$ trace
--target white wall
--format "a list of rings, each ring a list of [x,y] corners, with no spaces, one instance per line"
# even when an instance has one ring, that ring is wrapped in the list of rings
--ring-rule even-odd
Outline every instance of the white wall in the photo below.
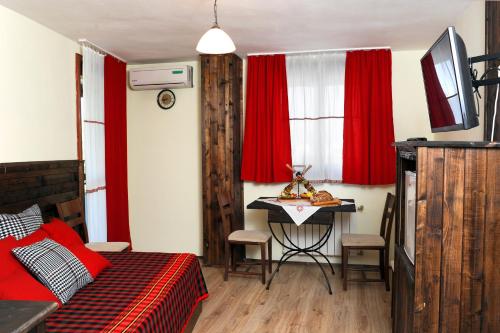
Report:
[[[134,91],[128,89],[127,96],[128,140],[128,163],[130,222],[131,233],[134,249],[142,251],[189,252],[202,255],[201,156],[201,125],[199,73],[199,62],[178,63],[194,66],[194,88],[175,89],[176,103],[170,110],[161,110],[156,103],[158,90]],[[129,68],[160,68],[171,64],[127,66]]]
[[[77,158],[76,127],[75,53],[80,51],[77,43],[0,5],[0,162],[34,161],[41,160],[73,159]]]
[[[469,5],[464,14],[457,18],[456,22],[453,22],[457,32],[462,38],[466,46],[468,57],[482,55],[485,53],[485,1],[474,1]],[[465,131],[461,131],[438,133],[434,135],[435,140],[454,141],[482,141],[484,129],[484,99],[479,102],[479,126]],[[484,63],[474,65],[480,76],[484,71]],[[481,95],[484,97],[484,89],[482,86],[479,90]]]

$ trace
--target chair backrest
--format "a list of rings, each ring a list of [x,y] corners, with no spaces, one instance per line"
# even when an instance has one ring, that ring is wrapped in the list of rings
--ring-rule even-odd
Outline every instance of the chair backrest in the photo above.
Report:
[[[217,194],[217,198],[223,227],[224,237],[226,239],[231,232],[232,228],[232,222],[234,214],[233,205],[232,199],[228,193],[220,190]]]
[[[88,236],[83,209],[82,201],[78,198],[76,199],[56,204],[58,212],[59,218],[68,224],[71,228],[81,228],[83,235],[81,235],[84,242],[88,242]]]
[[[387,193],[386,201],[382,218],[380,232],[380,236],[384,238],[386,246],[388,246],[390,242],[392,227],[395,214],[396,198],[393,194]]]

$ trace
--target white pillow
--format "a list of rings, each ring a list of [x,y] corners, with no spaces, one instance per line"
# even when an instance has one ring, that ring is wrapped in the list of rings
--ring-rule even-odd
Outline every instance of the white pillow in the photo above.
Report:
[[[43,220],[40,207],[36,204],[17,214],[0,214],[0,239],[4,238],[10,235],[18,239],[25,237],[38,230],[42,224]]]

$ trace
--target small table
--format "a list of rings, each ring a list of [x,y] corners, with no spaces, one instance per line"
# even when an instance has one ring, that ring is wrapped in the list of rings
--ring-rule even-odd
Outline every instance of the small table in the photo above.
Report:
[[[45,319],[58,308],[57,303],[53,302],[24,301],[6,300],[2,300],[0,303],[0,332],[5,333],[24,333],[26,332],[41,333],[45,332]]]
[[[249,209],[264,209],[268,211],[268,226],[275,240],[286,249],[279,261],[278,265],[267,282],[266,289],[268,290],[274,277],[279,270],[281,266],[291,258],[298,254],[302,253],[307,255],[315,261],[321,270],[327,283],[329,294],[332,294],[331,286],[326,273],[320,262],[312,255],[314,254],[322,256],[330,266],[332,274],[335,274],[330,260],[318,250],[325,245],[329,238],[332,232],[335,220],[335,212],[356,212],[354,199],[342,199],[342,201],[348,202],[353,204],[334,206],[326,206],[321,208],[302,224],[317,224],[326,225],[327,227],[323,234],[317,242],[307,247],[301,247],[297,244],[293,242],[283,226],[283,224],[295,223],[284,210],[281,206],[272,204],[267,202],[261,201],[259,199],[267,199],[270,197],[261,197],[246,206]],[[291,245],[287,245],[277,237],[272,227],[272,223],[279,224],[284,236]]]

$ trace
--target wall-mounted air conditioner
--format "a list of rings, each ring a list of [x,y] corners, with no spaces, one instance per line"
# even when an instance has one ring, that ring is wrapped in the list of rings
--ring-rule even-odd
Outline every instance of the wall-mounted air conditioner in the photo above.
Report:
[[[142,69],[133,69],[129,70],[129,84],[131,89],[136,90],[154,90],[182,88],[193,88],[193,70],[192,66],[175,66],[175,67],[148,69],[140,68]]]

